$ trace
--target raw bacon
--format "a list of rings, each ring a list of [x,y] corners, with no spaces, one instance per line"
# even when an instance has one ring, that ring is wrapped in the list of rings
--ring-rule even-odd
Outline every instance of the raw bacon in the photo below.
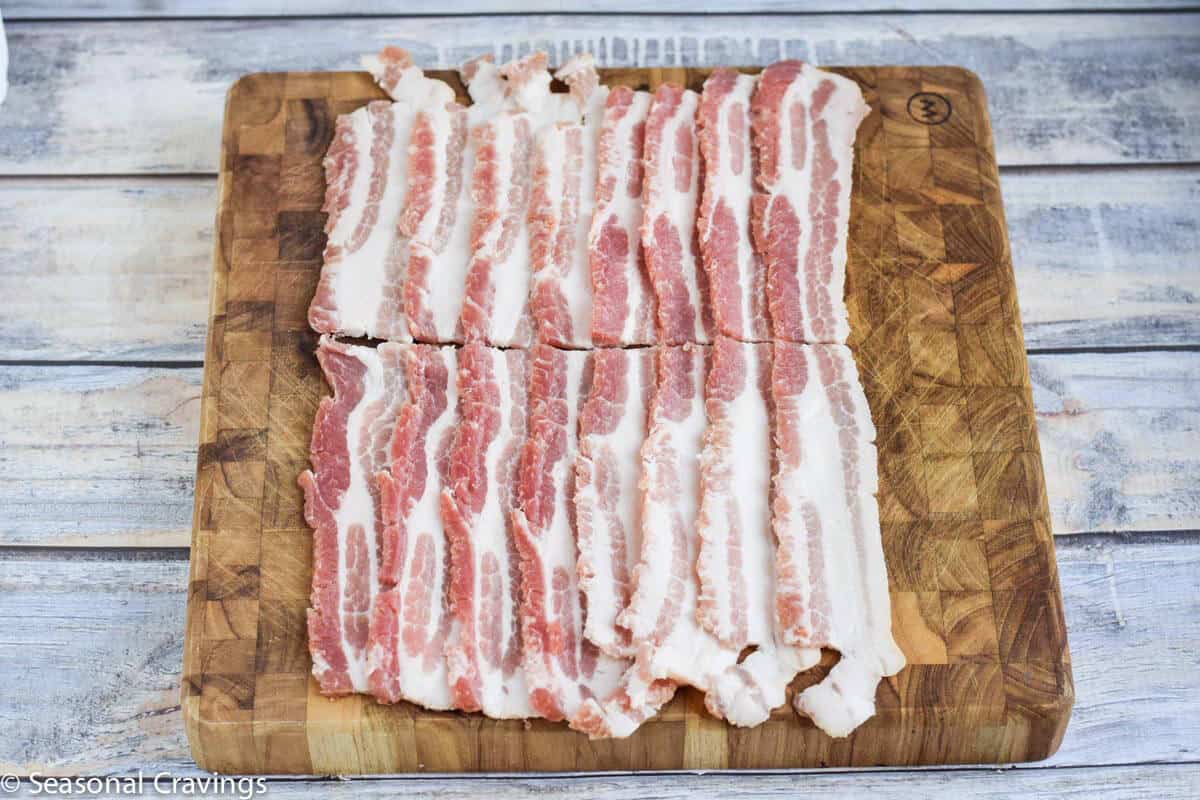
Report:
[[[389,451],[389,463],[377,474],[383,527],[378,596],[371,621],[368,683],[373,694],[383,702],[411,701],[429,708],[445,709],[451,706],[444,655],[452,619],[447,605],[448,553],[439,506],[445,480],[449,447],[456,420],[456,349],[414,344],[402,354],[408,398],[397,417]]]
[[[323,269],[309,312],[310,325],[319,332],[373,337],[398,341],[412,340],[404,314],[405,257],[406,241],[398,225],[407,189],[409,140],[418,108],[452,102],[454,93],[444,82],[427,79],[403,50],[389,48],[368,64],[396,102],[377,101],[337,119],[333,140],[324,160],[327,188],[323,210],[328,213]]]
[[[501,70],[486,56],[467,62],[460,70],[473,102],[467,109],[455,103],[435,104],[417,113],[409,156],[410,190],[400,227],[410,239],[407,251],[407,268],[404,294],[405,310],[411,334],[417,341],[456,342],[463,340],[460,325],[464,286],[472,255],[471,228],[476,203],[469,184],[474,171],[476,138],[470,134],[507,106],[511,107]]]
[[[468,225],[463,221],[464,205],[463,198],[464,170],[468,169],[472,159],[468,134],[470,114],[455,103],[440,107],[420,111],[415,121],[409,155],[409,193],[400,224],[401,232],[409,237],[404,302],[410,333],[417,341],[450,342],[459,341],[458,319],[461,303],[462,286],[469,257],[466,232]]]
[[[597,140],[607,89],[597,88],[597,78],[589,60],[585,63],[570,63],[556,74],[568,82],[585,115],[584,124],[561,122],[547,127],[538,135],[534,151],[533,184],[529,213],[529,228],[532,269],[530,308],[534,321],[534,340],[562,347],[587,348],[593,343],[590,333],[593,301],[588,259],[588,233],[594,208]]]
[[[533,131],[527,115],[504,114],[472,131],[476,159],[472,179],[475,212],[471,234],[471,258],[466,277],[460,324],[465,340],[501,346],[528,346],[531,336],[527,307],[529,277],[529,248],[526,234],[525,217],[531,182],[531,155]]]
[[[708,343],[712,322],[706,276],[700,265],[695,226],[701,166],[698,153],[695,126],[698,94],[671,84],[663,84],[656,92],[648,114],[645,131],[642,244],[657,303],[658,340],[665,344]]]
[[[706,691],[716,678],[737,662],[738,650],[721,642],[698,623],[699,586],[695,569],[699,545],[696,525],[701,493],[699,458],[706,417],[703,395],[709,355],[706,347],[691,344],[678,347],[662,347],[656,350],[656,381],[650,407],[648,435],[641,449],[641,551],[635,573],[635,591],[627,608],[619,616],[616,623],[630,632],[637,660],[623,677],[620,687],[607,701],[590,703],[584,710],[587,724],[576,724],[594,736],[627,737],[671,696],[673,683],[689,684]]]
[[[706,381],[705,403],[708,421],[701,454],[701,500],[697,523],[700,541],[697,567],[700,583],[697,616],[702,627],[737,653],[750,645],[756,649],[741,662],[726,669],[710,685],[705,704],[714,715],[746,727],[764,722],[772,710],[786,703],[786,688],[797,673],[817,663],[821,651],[785,645],[775,622],[775,552],[770,503],[773,453],[773,410],[771,400],[771,344],[746,344],[718,335]]]
[[[576,462],[575,506],[579,548],[578,573],[587,608],[585,635],[604,652],[614,656],[634,656],[634,649],[628,630],[616,624],[617,615],[628,605],[633,589],[633,572],[641,551],[639,486],[640,474],[639,452],[647,433],[649,398],[654,385],[654,352],[649,349],[612,349],[596,351],[590,392],[580,414],[579,452]]]
[[[380,87],[395,101],[416,108],[441,106],[454,101],[454,92],[445,82],[425,77],[422,70],[414,64],[409,53],[401,48],[389,46],[376,55],[364,57],[362,63]]]
[[[324,159],[327,189],[323,210],[329,214],[326,225],[327,242],[319,284],[309,309],[309,325],[318,332],[365,336],[402,341],[410,340],[399,297],[397,278],[403,270],[401,241],[394,220],[398,217],[403,201],[406,165],[395,139],[404,139],[412,116],[409,108],[384,101],[377,101],[337,120],[333,142]]]
[[[650,93],[602,87],[590,55],[574,57],[554,74],[570,91],[553,92],[544,52],[499,65],[483,56],[460,68],[473,104],[459,105],[447,84],[426,78],[404,51],[389,47],[365,63],[394,102],[376,102],[340,118],[326,158],[328,245],[309,320],[318,331],[392,339],[373,349],[322,338],[317,355],[334,395],[322,400],[313,429],[311,470],[299,476],[314,543],[314,575],[308,620],[314,673],[323,694],[370,693],[381,701],[481,712],[494,718],[563,720],[592,737],[628,737],[687,684],[699,689],[711,714],[737,725],[757,725],[787,701],[787,685],[828,647],[841,653],[828,678],[794,697],[795,708],[832,736],[845,736],[872,714],[878,682],[905,664],[893,638],[878,515],[875,433],[851,352],[843,294],[854,134],[867,109],[854,83],[799,62],[777,63],[756,78],[723,68],[709,75],[702,95],[667,84]]]
[[[382,528],[380,496],[373,475],[389,465],[388,451],[398,412],[406,400],[405,379],[402,361],[406,346],[388,343],[376,348],[347,345],[322,336],[316,355],[334,395],[322,399],[314,423],[311,447],[312,469],[301,474],[298,481],[305,494],[305,516],[313,531],[313,577],[311,603],[307,618],[313,672],[323,694],[335,695],[368,691],[368,643],[379,572],[378,551]]]
[[[594,300],[591,327],[592,340],[598,345],[617,346],[654,344],[655,340],[656,303],[643,255],[640,229],[642,222],[642,164],[645,135],[645,123],[650,104],[650,93],[615,86],[607,97],[597,144],[596,200],[588,238],[588,254]]]
[[[845,736],[874,713],[874,698],[879,679],[899,672],[906,660],[892,637],[887,575],[882,549],[878,507],[875,495],[878,485],[874,427],[850,349],[836,345],[804,345],[778,341],[774,346],[772,390],[776,411],[777,466],[774,478],[773,526],[778,544],[775,612],[785,643],[808,648],[830,647],[839,651],[842,657],[822,682],[805,690],[794,700],[796,708],[832,736]]]
[[[857,83],[798,61],[783,61],[764,69],[751,105],[753,137],[758,156],[757,190],[752,205],[755,244],[767,267],[767,293],[775,339],[810,343],[845,343],[849,330],[844,293],[853,152],[856,128],[869,111]]]
[[[450,455],[449,479],[442,495],[442,512],[451,554],[451,603],[457,624],[447,651],[448,675],[456,709],[479,711],[496,718],[518,718],[534,716],[522,665],[522,648],[518,616],[520,572],[512,515],[516,507],[517,467],[526,432],[526,352],[519,350],[503,351],[469,343],[460,350],[458,378],[460,420]]]
[[[571,719],[586,699],[607,696],[616,686],[628,662],[605,655],[584,636],[586,610],[576,574],[578,554],[573,510],[578,417],[581,405],[588,394],[592,370],[592,354],[536,345],[530,355],[528,436],[522,450],[519,471],[519,509],[513,514],[521,560],[521,622],[525,672],[532,706],[539,715],[552,720]]]
[[[569,290],[582,288],[571,274],[574,267],[574,230],[579,221],[584,159],[583,146],[583,127],[562,122],[540,133],[535,149],[532,195],[529,214],[529,228],[532,270],[530,310],[534,320],[535,337],[538,341],[560,346],[586,346],[590,340],[576,337],[576,331],[587,333],[578,325],[581,312],[590,312],[590,297],[570,297]]]
[[[475,154],[470,186],[475,206],[470,237],[471,257],[466,276],[460,323],[464,339],[500,346],[529,346],[533,334],[528,306],[531,278],[531,256],[528,225],[529,205],[533,186],[534,142],[543,129],[558,122],[579,123],[583,109],[570,94],[551,94],[545,53],[539,52],[501,67],[509,107],[472,132]]]
[[[771,335],[767,314],[766,271],[762,260],[754,248],[750,230],[754,154],[751,144],[750,105],[757,79],[728,69],[717,69],[705,81],[697,117],[700,147],[704,165],[703,191],[697,222],[702,263],[708,280],[715,328],[722,335],[745,341],[769,341]]]

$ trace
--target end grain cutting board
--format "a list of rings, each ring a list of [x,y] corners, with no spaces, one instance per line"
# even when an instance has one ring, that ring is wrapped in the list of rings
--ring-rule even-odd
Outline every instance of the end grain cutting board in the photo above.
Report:
[[[304,625],[311,573],[311,539],[295,477],[306,467],[312,417],[327,390],[313,355],[316,340],[305,314],[319,274],[324,237],[322,160],[337,116],[381,96],[365,73],[255,74],[239,80],[229,92],[225,119],[192,546],[182,700],[191,749],[199,766],[224,773],[351,773],[374,772],[761,768],[1019,761],[1044,758],[1058,748],[1073,700],[1073,687],[1029,379],[984,93],[976,76],[958,68],[838,68],[860,84],[873,111],[860,128],[856,145],[847,284],[852,340],[878,432],[881,512],[896,635],[910,666],[878,687],[878,714],[848,739],[832,740],[786,707],[755,729],[735,729],[706,715],[698,695],[688,689],[629,740],[591,742],[558,723],[506,721],[378,704],[362,695],[333,701],[319,696],[311,676]],[[605,70],[604,80],[648,89],[669,80],[700,88],[707,71],[688,69]],[[816,681],[834,661],[829,653],[821,666],[797,679],[799,689]],[[432,73],[460,89],[455,73]]]

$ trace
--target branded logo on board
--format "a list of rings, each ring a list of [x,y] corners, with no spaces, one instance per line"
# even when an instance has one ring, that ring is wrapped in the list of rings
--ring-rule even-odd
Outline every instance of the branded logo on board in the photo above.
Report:
[[[927,125],[939,125],[943,123],[950,117],[952,109],[949,100],[942,95],[931,92],[920,92],[911,96],[907,104],[907,109],[910,116],[919,123]]]

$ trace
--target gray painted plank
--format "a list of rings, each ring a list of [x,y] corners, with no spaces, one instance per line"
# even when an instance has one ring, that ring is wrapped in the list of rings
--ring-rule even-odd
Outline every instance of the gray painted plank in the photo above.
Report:
[[[1119,10],[1147,10],[1169,8],[1194,8],[1196,4],[1190,0],[840,0],[817,0],[799,6],[792,0],[617,0],[463,0],[455,5],[456,14],[553,13],[780,13],[885,12]],[[184,17],[313,16],[405,15],[410,16],[446,14],[447,4],[436,0],[371,0],[349,9],[346,4],[328,0],[211,0],[200,3],[187,0],[73,0],[51,4],[35,0],[19,0],[5,4],[5,16],[10,19],[117,18],[139,19]]]
[[[211,178],[42,180],[0,179],[0,240],[9,243],[0,257],[0,297],[8,298],[0,323],[0,349],[8,359],[197,361],[203,357],[216,181]],[[1200,345],[1200,227],[1200,167],[1005,172],[1002,180],[1027,344],[1031,349],[1048,348]]]
[[[790,800],[882,800],[949,796],[959,800],[1010,800],[1014,797],[1092,800],[1100,789],[1105,800],[1193,800],[1200,788],[1200,765],[1173,764],[1052,769],[957,769],[756,774],[734,773],[631,776],[584,776],[565,778],[523,776],[518,778],[441,777],[432,779],[382,779],[326,781],[272,781],[266,784],[272,798],[341,797],[370,798],[415,797],[444,800],[589,797],[599,800],[697,800],[704,798],[747,800],[778,797]]]
[[[1196,15],[1146,14],[847,15],[785,16],[503,16],[472,18],[345,19],[334,25],[322,19],[227,21],[221,20],[11,24],[12,85],[0,130],[0,173],[22,174],[211,172],[216,162],[224,91],[239,74],[262,70],[355,68],[359,56],[390,42],[404,46],[425,66],[454,66],[470,55],[493,50],[501,59],[530,46],[550,48],[558,61],[574,50],[592,49],[602,63],[617,65],[762,64],[784,57],[806,58],[822,64],[959,64],[980,73],[989,91],[999,158],[1003,165],[1200,161],[1200,30]]]
[[[1052,515],[1056,532],[1200,529],[1200,414],[1200,353],[1139,352],[1119,354],[1084,354],[1030,357],[1033,392]]]
[[[0,544],[63,546],[106,545],[187,546],[189,537],[201,395],[200,369],[135,369],[91,366],[87,367],[2,367],[0,376]]]
[[[181,657],[186,566],[183,561],[64,559],[0,551],[0,720],[0,772],[105,773],[191,769],[178,708],[177,681]],[[1153,544],[1112,543],[1093,537],[1059,539],[1059,564],[1075,673],[1077,703],[1062,749],[1046,765],[1065,766],[1195,761],[1200,732],[1200,543],[1186,536]],[[519,789],[559,795],[584,786],[620,797],[667,794],[690,787],[729,791],[736,781],[726,778],[677,784],[675,779],[604,778],[592,783],[487,781],[484,785],[497,797],[520,797]],[[441,787],[443,797],[465,796],[475,784],[438,778],[356,786],[360,790],[429,792]],[[785,788],[782,777],[760,779],[737,777],[748,798]],[[876,786],[869,774],[837,777],[839,787]],[[788,788],[799,793],[812,785],[808,775]],[[1195,774],[1187,771],[1164,786],[1173,787]],[[995,796],[999,785],[985,783],[983,797]]]
[[[117,180],[9,179],[0,181],[0,285],[6,311],[0,315],[0,350],[6,359],[96,359],[199,360],[203,358],[216,200],[215,178],[159,180],[129,178]]]
[[[1075,171],[1068,168],[1027,172],[1019,169],[1002,175],[1002,185],[1027,347],[1034,348],[1119,346],[1200,345],[1200,183],[1200,168],[1189,167]]]
[[[188,546],[200,395],[200,369],[10,366],[0,368],[0,545],[79,546]],[[1030,360],[1036,409],[1054,529],[1059,535],[1084,531],[1200,530],[1200,489],[1193,477],[1200,472],[1200,352],[1144,352],[1129,354],[1033,355]]]

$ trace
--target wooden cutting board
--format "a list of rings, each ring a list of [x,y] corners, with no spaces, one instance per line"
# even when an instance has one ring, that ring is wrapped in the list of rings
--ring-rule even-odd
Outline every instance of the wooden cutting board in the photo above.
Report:
[[[848,739],[832,740],[785,706],[757,729],[736,729],[706,715],[698,693],[686,689],[656,718],[627,740],[591,742],[560,724],[495,720],[377,703],[361,695],[331,701],[317,694],[306,646],[305,617],[311,574],[311,540],[295,478],[306,467],[312,418],[327,390],[313,354],[316,341],[305,315],[319,274],[324,237],[322,159],[337,116],[382,95],[365,73],[250,74],[229,91],[224,125],[209,334],[206,353],[181,706],[196,763],[216,772],[320,773],[759,768],[1000,762],[1044,759],[1061,743],[1074,694],[1031,392],[985,96],[978,78],[961,68],[837,68],[860,84],[873,111],[860,128],[856,145],[847,290],[854,346],[879,435],[881,517],[892,593],[894,630],[910,666],[878,687],[878,714]],[[665,80],[700,88],[707,71],[692,69],[606,70],[605,81],[652,89]],[[835,659],[828,653],[821,666],[796,679],[797,689],[818,681]],[[454,72],[433,73],[465,94]]]

